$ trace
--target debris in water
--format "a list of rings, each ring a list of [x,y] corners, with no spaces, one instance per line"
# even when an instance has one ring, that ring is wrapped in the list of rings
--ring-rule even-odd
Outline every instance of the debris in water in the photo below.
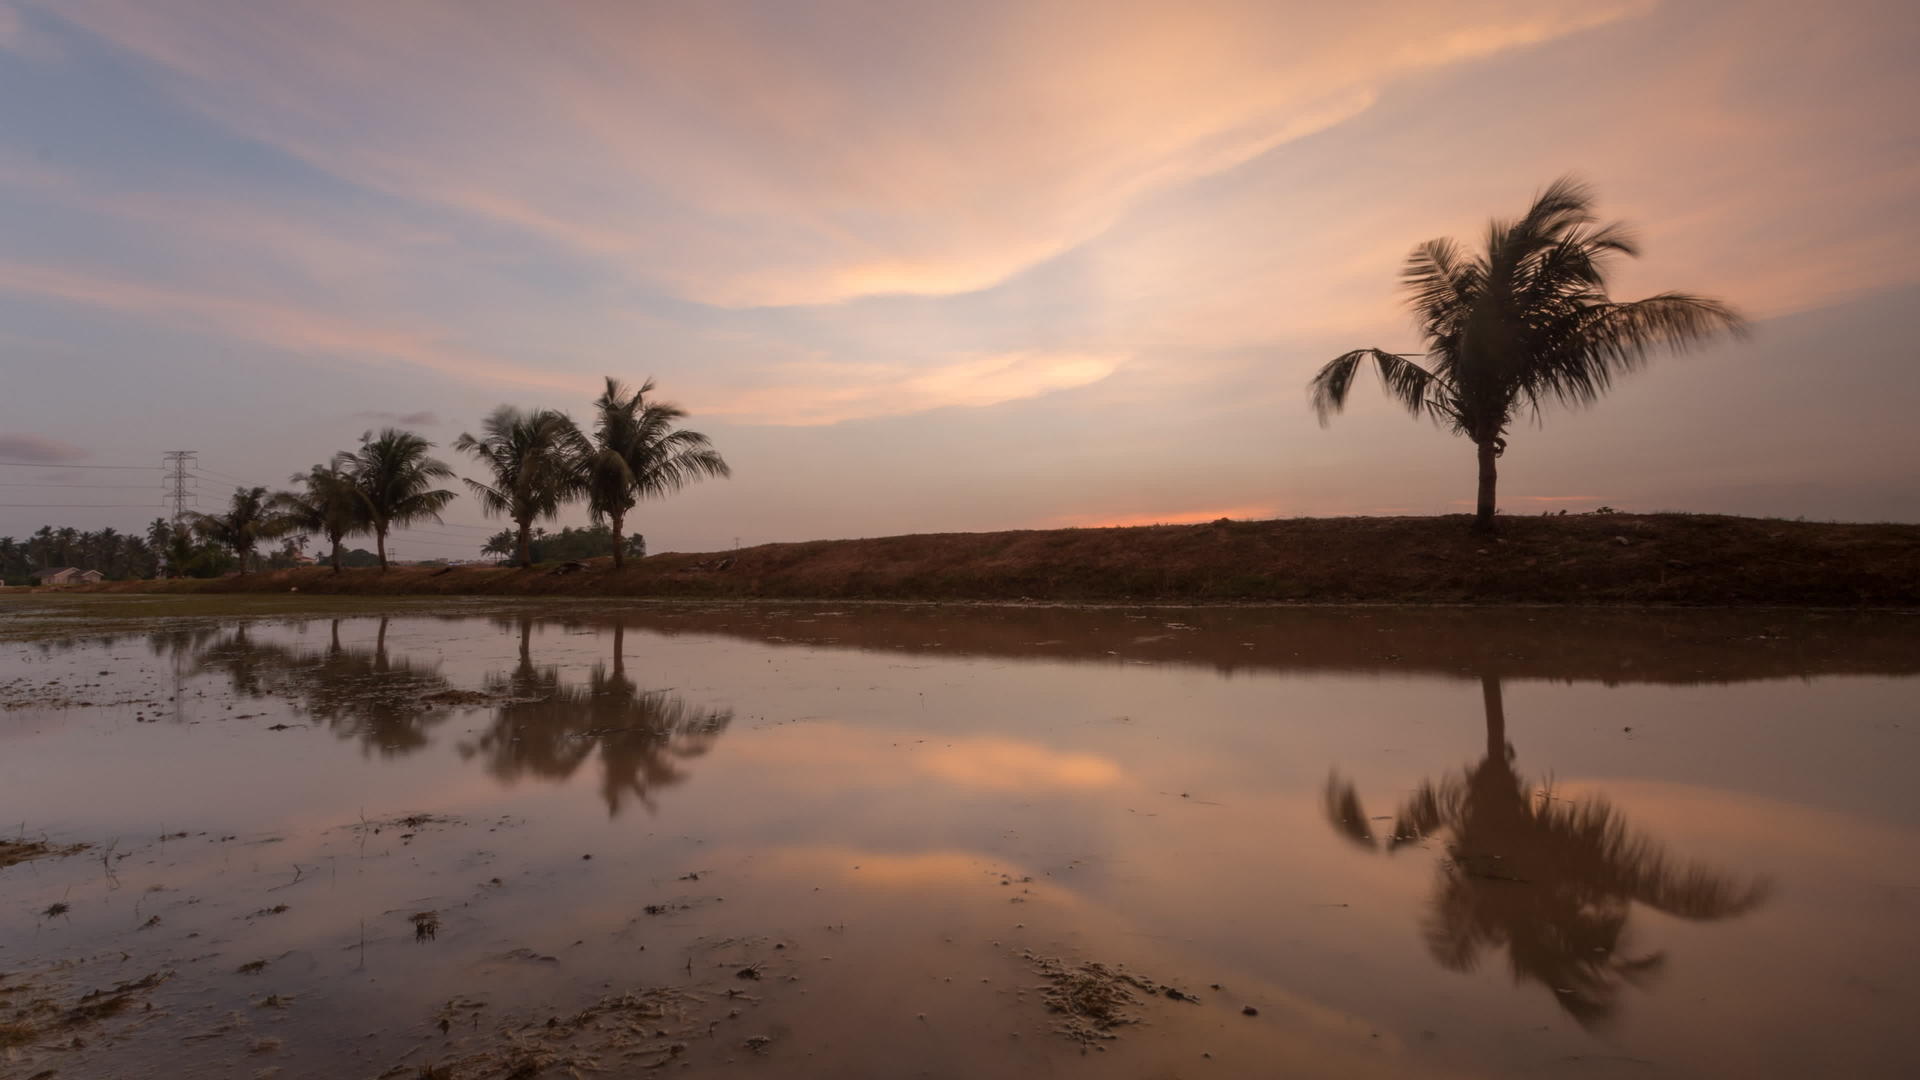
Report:
[[[1040,956],[1029,951],[1020,953],[1046,981],[1040,997],[1050,1011],[1063,1017],[1052,1030],[1085,1047],[1117,1038],[1114,1029],[1141,1022],[1131,1007],[1141,1005],[1141,995],[1165,996],[1174,1000],[1195,1001],[1190,995],[1171,987],[1163,987],[1149,978],[1096,962],[1075,964],[1062,959]]]
[[[415,913],[409,917],[409,921],[413,924],[416,942],[424,942],[434,940],[441,925],[439,915],[436,911],[428,910]]]
[[[0,839],[0,869],[42,857],[64,857],[87,849],[89,845],[81,844],[63,846],[49,844],[43,841],[13,840]]]

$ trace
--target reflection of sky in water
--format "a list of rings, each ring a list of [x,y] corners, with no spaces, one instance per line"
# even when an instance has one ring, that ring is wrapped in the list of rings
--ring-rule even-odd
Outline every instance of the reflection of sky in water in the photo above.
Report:
[[[7,871],[0,898],[22,912],[70,894],[68,920],[0,932],[15,962],[110,946],[152,951],[179,966],[178,1024],[263,987],[229,973],[256,952],[307,1006],[283,1020],[289,1053],[324,1054],[336,1026],[380,1032],[365,1054],[404,1050],[445,995],[484,989],[499,1007],[638,981],[682,980],[704,941],[785,941],[793,992],[766,991],[753,1016],[846,1069],[889,1068],[932,1052],[1012,1071],[1072,1067],[1078,1056],[1051,1042],[1006,953],[1015,946],[1136,965],[1208,992],[1208,1008],[1162,1015],[1112,1052],[1182,1070],[1204,1049],[1223,1061],[1286,1060],[1308,1070],[1522,1074],[1547,1062],[1631,1056],[1687,1072],[1896,1074],[1907,1063],[1900,1000],[1914,991],[1911,881],[1920,809],[1903,785],[1917,656],[1899,623],[1773,616],[1354,612],[872,611],[670,607],[550,618],[346,618],[145,632],[18,649],[0,676],[114,706],[12,709],[0,722],[9,814],[62,839],[120,842],[116,889],[82,859]],[[427,906],[444,912],[440,939],[416,949],[395,920]],[[351,826],[415,812],[459,821],[363,836]],[[162,926],[133,933],[129,908],[151,885]],[[923,1011],[948,1018],[939,1031],[888,1026]],[[291,897],[287,916],[248,919],[275,897]],[[518,948],[557,958],[551,965],[500,959]],[[358,971],[361,920],[377,929]]]

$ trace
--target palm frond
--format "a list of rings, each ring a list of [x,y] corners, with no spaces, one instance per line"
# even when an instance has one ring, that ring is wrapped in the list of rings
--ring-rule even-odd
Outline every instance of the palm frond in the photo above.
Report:
[[[1438,407],[1431,393],[1435,383],[1435,374],[1402,356],[1374,348],[1366,348],[1345,353],[1331,361],[1309,382],[1310,397],[1321,424],[1325,426],[1333,415],[1344,409],[1354,376],[1363,362],[1372,358],[1386,393],[1416,416],[1439,415]]]

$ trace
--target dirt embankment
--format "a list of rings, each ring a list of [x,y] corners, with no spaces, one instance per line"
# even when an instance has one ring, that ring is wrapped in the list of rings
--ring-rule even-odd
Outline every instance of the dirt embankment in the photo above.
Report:
[[[402,594],[1106,602],[1315,602],[1779,605],[1866,607],[1920,607],[1920,525],[1816,523],[1720,516],[1619,514],[1504,519],[1495,538],[1473,534],[1462,517],[1302,519],[1125,528],[934,534],[766,545],[710,554],[662,553],[614,570],[605,559],[572,573],[480,567],[331,571],[316,568],[198,581],[115,583],[94,590]]]

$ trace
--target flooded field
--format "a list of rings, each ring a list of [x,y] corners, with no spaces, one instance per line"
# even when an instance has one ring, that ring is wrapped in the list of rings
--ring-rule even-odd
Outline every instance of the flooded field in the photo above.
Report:
[[[1812,613],[978,608],[309,602],[236,597],[228,614],[140,596],[56,601],[31,596],[0,609],[0,1077],[526,1078],[572,1076],[1098,1077],[1916,1076],[1912,1018],[1920,1004],[1920,618]]]

